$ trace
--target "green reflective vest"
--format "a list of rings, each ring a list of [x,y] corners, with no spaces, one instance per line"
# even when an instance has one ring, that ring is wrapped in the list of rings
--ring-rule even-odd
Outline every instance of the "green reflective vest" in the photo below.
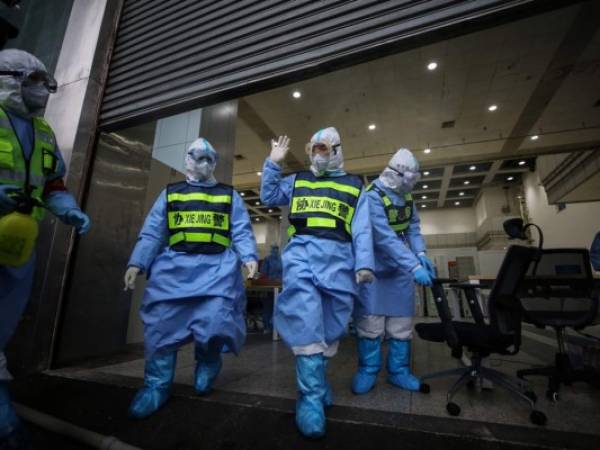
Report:
[[[29,159],[26,159],[21,145],[9,117],[4,110],[0,107],[0,184],[10,184],[18,186],[32,197],[43,203],[42,197],[47,178],[56,172],[58,159],[56,142],[54,134],[50,126],[43,118],[33,117],[34,141],[34,148]],[[43,218],[45,210],[40,207],[35,207],[32,212],[32,216],[39,221]]]
[[[384,190],[381,189],[376,185],[372,183],[367,187],[367,191],[374,190],[378,193],[382,200],[388,221],[391,228],[398,234],[402,233],[409,227],[413,212],[413,205],[414,203],[412,195],[409,193],[404,195],[405,204],[403,207],[394,205],[391,200],[387,195]]]

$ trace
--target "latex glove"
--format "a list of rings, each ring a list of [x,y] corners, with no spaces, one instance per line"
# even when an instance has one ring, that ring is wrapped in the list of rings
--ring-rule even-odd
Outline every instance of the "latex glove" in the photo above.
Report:
[[[436,273],[436,269],[432,261],[424,254],[418,256],[418,258],[422,266],[427,270],[428,270],[432,277],[435,277]]]
[[[270,159],[275,163],[279,164],[283,162],[289,150],[289,146],[290,140],[287,136],[280,136],[277,141],[271,139],[271,148]]]
[[[71,209],[66,214],[66,222],[70,225],[74,226],[79,234],[85,234],[89,231],[90,225],[90,220],[88,216],[79,209]]]
[[[19,187],[14,185],[10,185],[0,184],[0,212],[6,213],[13,212],[17,204],[16,200],[10,196],[11,193],[15,193],[20,191]]]
[[[124,282],[125,284],[124,291],[127,291],[128,289],[133,290],[135,289],[135,281],[141,270],[140,268],[133,266],[131,266],[127,268],[127,269],[124,276]]]
[[[374,273],[370,270],[364,269],[362,269],[356,272],[356,283],[359,284],[365,283],[369,283],[373,282],[375,278]]]
[[[415,280],[417,284],[424,286],[432,286],[433,282],[432,277],[428,270],[421,266],[418,266],[420,267],[413,272],[414,280]]]
[[[248,274],[247,278],[249,279],[253,279],[256,275],[258,267],[258,265],[257,261],[253,260],[249,261],[244,264],[247,270],[248,270]]]

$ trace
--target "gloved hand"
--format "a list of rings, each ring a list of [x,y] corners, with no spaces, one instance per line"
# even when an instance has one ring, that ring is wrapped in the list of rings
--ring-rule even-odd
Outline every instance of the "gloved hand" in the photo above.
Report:
[[[79,234],[85,234],[89,231],[90,225],[90,220],[88,216],[79,209],[70,209],[66,214],[66,222],[70,225],[74,226]]]
[[[9,213],[13,211],[17,205],[16,199],[11,198],[10,194],[20,191],[20,187],[13,185],[0,184],[0,213]]]
[[[429,272],[428,270],[421,266],[420,266],[413,272],[414,280],[415,280],[417,284],[425,286],[432,286],[433,282],[432,277]]]
[[[279,164],[284,161],[285,157],[289,150],[289,145],[290,139],[286,136],[280,136],[277,141],[271,139],[271,148],[270,159],[275,163]]]
[[[436,269],[433,263],[425,254],[422,254],[418,256],[418,258],[422,266],[430,273],[432,277],[435,277],[436,273]]]
[[[254,279],[255,276],[257,272],[258,266],[258,265],[257,261],[253,260],[249,261],[244,264],[247,270],[248,270],[248,274],[247,278],[250,279]]]
[[[140,268],[133,266],[129,266],[131,267],[128,267],[125,273],[124,280],[125,284],[124,291],[127,291],[128,289],[133,290],[135,289],[135,282],[138,275],[141,270]]]
[[[369,283],[373,282],[375,278],[374,273],[370,270],[366,269],[362,269],[356,272],[356,283],[359,284],[365,283]]]

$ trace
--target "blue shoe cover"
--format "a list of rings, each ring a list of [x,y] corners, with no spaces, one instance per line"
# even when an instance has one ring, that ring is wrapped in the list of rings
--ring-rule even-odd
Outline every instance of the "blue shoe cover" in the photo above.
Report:
[[[196,347],[196,359],[195,384],[195,389],[197,393],[202,395],[209,392],[222,367],[221,349],[210,348],[208,351],[203,351],[200,347]]]
[[[364,394],[371,390],[374,386],[376,382],[378,374],[381,368],[381,342],[379,338],[374,339],[364,338],[357,338],[358,364],[358,369],[352,380],[352,392],[357,395]]]
[[[410,371],[411,340],[407,340],[389,339],[389,348],[387,362],[388,382],[396,386],[409,391],[419,391],[421,385],[420,380],[413,375]]]
[[[325,393],[323,397],[323,404],[325,408],[330,408],[333,404],[333,395],[331,386],[328,380],[327,379],[327,370],[329,362],[329,358],[325,357],[324,358],[324,362],[325,384]]]
[[[323,401],[326,391],[324,369],[324,358],[322,354],[316,354],[307,356],[301,355],[296,357],[296,374],[298,389],[298,397],[296,405],[296,425],[300,432],[305,436],[311,438],[318,438],[324,436],[325,432],[325,417]]]
[[[176,352],[162,354],[146,361],[144,378],[145,386],[137,392],[131,403],[129,410],[130,417],[138,419],[146,418],[162,407],[166,402],[170,395],[170,391],[174,376],[176,361]]]

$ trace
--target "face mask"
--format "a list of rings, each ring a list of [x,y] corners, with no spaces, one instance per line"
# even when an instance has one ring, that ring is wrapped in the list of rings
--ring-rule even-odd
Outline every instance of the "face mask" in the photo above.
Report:
[[[48,91],[44,85],[27,85],[23,84],[21,88],[21,94],[23,102],[30,112],[34,112],[41,109],[45,108],[48,100],[49,95]]]
[[[312,160],[312,164],[315,169],[318,173],[323,174],[325,173],[329,166],[330,161],[330,157],[318,154],[313,156]]]
[[[407,194],[411,192],[418,181],[420,177],[419,173],[407,171],[401,173],[387,167],[380,176],[380,178],[384,185],[395,192],[402,194]]]
[[[186,157],[186,173],[189,178],[194,181],[205,181],[211,178],[213,173],[214,167],[207,159],[203,159],[199,162],[195,160],[189,153]]]

